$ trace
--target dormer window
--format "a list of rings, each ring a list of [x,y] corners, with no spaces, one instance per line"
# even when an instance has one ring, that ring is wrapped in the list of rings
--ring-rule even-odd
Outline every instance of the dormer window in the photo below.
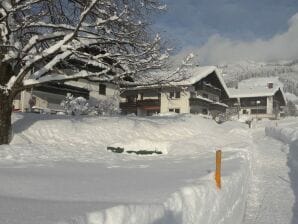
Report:
[[[104,84],[99,84],[99,94],[102,95],[106,95],[106,85]]]

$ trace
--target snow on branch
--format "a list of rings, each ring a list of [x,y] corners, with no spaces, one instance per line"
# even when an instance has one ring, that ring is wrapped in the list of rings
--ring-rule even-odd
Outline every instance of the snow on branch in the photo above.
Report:
[[[168,50],[164,50],[159,35],[154,38],[145,20],[152,10],[164,10],[164,6],[157,0],[144,0],[140,1],[128,0],[109,0],[105,1],[95,0],[74,0],[70,5],[68,0],[5,0],[0,3],[0,43],[1,55],[0,59],[2,63],[11,66],[13,74],[4,78],[0,76],[1,90],[18,91],[25,87],[53,81],[60,81],[95,76],[102,80],[120,82],[123,77],[129,76],[134,78],[148,70],[163,68],[169,56]],[[183,66],[187,66],[186,62]]]

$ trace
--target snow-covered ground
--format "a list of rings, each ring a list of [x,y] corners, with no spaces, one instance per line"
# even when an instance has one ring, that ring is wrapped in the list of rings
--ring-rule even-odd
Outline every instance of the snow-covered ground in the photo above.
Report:
[[[219,125],[212,121],[198,116],[183,115],[178,116],[143,118],[131,117],[71,117],[29,114],[19,114],[14,117],[14,139],[10,146],[0,146],[0,223],[14,224],[81,223],[95,224],[104,223],[120,224],[137,223],[240,223],[244,212],[246,195],[250,171],[249,149],[251,144],[250,132],[245,125],[234,122]],[[163,155],[141,156],[126,154],[117,154],[107,151],[106,147],[111,145],[121,145],[127,148],[161,150]],[[216,149],[223,149],[223,177],[222,190],[217,190],[213,179],[215,154]]]
[[[294,118],[276,122],[262,121],[254,124],[252,129],[248,129],[247,125],[237,122],[229,122],[219,125],[212,121],[198,116],[186,115],[143,118],[137,117],[75,117],[29,114],[14,114],[14,137],[10,146],[0,146],[0,223],[7,224],[122,224],[175,224],[204,223],[208,224],[243,223],[247,224],[260,223],[265,224],[278,223],[293,224],[298,223],[297,210],[298,202],[298,161],[297,151],[298,121]],[[215,152],[218,148],[223,151],[222,190],[217,190],[214,181]],[[142,149],[163,151],[162,155],[151,155],[143,156],[125,153],[117,154],[106,150],[106,146],[122,146],[127,150],[137,150]]]

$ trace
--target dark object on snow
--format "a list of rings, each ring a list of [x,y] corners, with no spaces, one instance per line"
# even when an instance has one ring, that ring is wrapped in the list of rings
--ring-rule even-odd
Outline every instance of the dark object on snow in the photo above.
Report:
[[[138,155],[145,155],[158,154],[162,154],[162,152],[161,151],[153,150],[143,150],[135,151],[131,150],[129,151],[125,151],[130,154],[134,153]],[[115,153],[122,153],[124,152],[124,148],[118,147],[107,147],[107,150]]]
[[[118,147],[107,147],[107,150],[110,151],[114,152],[115,153],[123,153],[124,152],[124,148]]]
[[[127,151],[127,153],[132,154],[130,153],[134,153],[138,155],[143,155],[158,154],[162,154],[162,152],[160,151],[155,150],[153,151],[142,150],[138,151]]]

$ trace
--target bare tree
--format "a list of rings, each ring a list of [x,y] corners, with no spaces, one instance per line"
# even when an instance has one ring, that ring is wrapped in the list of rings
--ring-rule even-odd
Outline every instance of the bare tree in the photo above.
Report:
[[[152,36],[148,29],[148,15],[153,11],[163,10],[164,6],[160,4],[158,0],[1,0],[0,5],[0,139],[0,144],[6,144],[10,141],[12,105],[14,97],[21,91],[29,87],[47,82],[89,77],[94,76],[98,77],[103,81],[119,82],[126,77],[132,77],[136,74],[151,69],[158,69],[162,67],[168,55],[162,44],[159,36]]]

